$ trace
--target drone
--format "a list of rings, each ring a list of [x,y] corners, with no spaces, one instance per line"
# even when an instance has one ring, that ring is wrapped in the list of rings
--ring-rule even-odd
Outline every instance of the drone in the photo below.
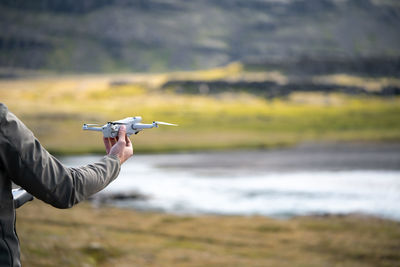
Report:
[[[20,207],[26,203],[26,202],[31,201],[33,200],[33,196],[22,188],[18,188],[16,189],[12,189],[12,192],[14,204],[14,208],[16,209]]]
[[[155,121],[151,124],[147,124],[141,123],[142,119],[139,115],[135,117],[129,117],[116,121],[109,122],[102,126],[98,124],[83,124],[83,130],[98,131],[102,131],[105,138],[114,138],[118,136],[118,132],[121,125],[126,125],[126,132],[128,136],[133,134],[137,134],[144,129],[147,129],[156,127],[156,128],[160,125],[178,126],[179,125],[165,122]]]

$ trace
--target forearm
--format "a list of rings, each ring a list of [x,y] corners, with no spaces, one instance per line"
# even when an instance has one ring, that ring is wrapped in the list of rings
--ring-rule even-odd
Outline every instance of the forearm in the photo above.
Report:
[[[87,165],[83,167],[75,168],[69,168],[71,178],[72,176],[74,190],[71,191],[75,194],[69,198],[65,199],[64,203],[68,203],[68,207],[69,207],[77,203],[102,190],[103,189],[118,176],[120,169],[120,162],[118,157],[110,155],[105,156],[99,161],[95,163]],[[63,195],[62,188],[58,194]]]
[[[47,152],[24,124],[20,121],[11,113],[2,106],[1,108],[0,135],[0,163],[11,180],[22,187],[36,197],[58,208],[67,208],[87,198],[91,195],[101,190],[118,176],[120,168],[120,162],[116,156],[106,156],[98,162],[81,168],[68,168]]]

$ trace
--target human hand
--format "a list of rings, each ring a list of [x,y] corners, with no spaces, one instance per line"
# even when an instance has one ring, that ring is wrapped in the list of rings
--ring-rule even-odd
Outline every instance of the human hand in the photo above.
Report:
[[[125,125],[121,125],[119,129],[118,136],[115,138],[103,138],[104,143],[106,151],[108,155],[116,155],[119,159],[122,165],[127,159],[133,155],[133,151],[132,144],[126,133],[126,127]]]

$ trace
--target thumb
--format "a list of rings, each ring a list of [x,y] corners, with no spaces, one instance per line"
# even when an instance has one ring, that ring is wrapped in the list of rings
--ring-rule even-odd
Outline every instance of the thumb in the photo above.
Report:
[[[125,125],[121,125],[119,129],[118,136],[118,141],[125,141],[126,130],[126,126]]]

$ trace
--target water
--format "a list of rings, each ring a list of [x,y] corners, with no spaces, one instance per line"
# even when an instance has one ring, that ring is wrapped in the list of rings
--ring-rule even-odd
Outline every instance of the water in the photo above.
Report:
[[[393,219],[400,221],[400,144],[333,144],[317,145],[303,145],[295,148],[266,151],[249,151],[179,154],[151,155],[136,155],[123,165],[119,178],[101,193],[136,192],[149,196],[147,200],[115,201],[115,205],[147,210],[153,210],[185,214],[210,214],[263,215],[277,217],[285,217],[297,215],[363,213]],[[85,156],[83,157],[66,157],[61,160],[68,165],[77,166],[97,160],[99,156]]]

